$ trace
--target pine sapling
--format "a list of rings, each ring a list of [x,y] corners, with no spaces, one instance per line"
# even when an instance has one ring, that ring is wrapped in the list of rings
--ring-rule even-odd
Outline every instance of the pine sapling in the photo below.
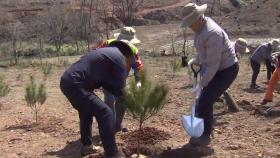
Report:
[[[174,77],[175,73],[179,71],[180,71],[181,67],[181,62],[175,59],[174,59],[170,62],[170,66],[172,71],[172,77]]]
[[[43,64],[42,63],[41,68],[42,72],[44,76],[44,80],[48,80],[46,79],[51,75],[52,71],[52,69],[53,65],[50,63],[47,62]]]
[[[0,78],[0,98],[6,96],[10,91],[10,89],[7,83],[6,84],[1,76]]]
[[[4,97],[5,96],[10,92],[10,88],[9,88],[8,84],[7,84],[4,82],[2,77],[0,77],[0,98]],[[1,109],[2,103],[1,105],[0,103],[0,111]]]
[[[140,78],[142,85],[139,89],[136,87],[136,83],[134,79],[131,79],[128,86],[126,90],[125,104],[127,107],[129,115],[130,113],[139,123],[139,134],[141,134],[143,125],[144,122],[154,116],[164,107],[168,90],[168,89],[165,85],[161,84],[153,83],[147,78],[147,72],[143,71]],[[138,137],[138,154],[140,154],[140,141]]]
[[[46,85],[42,83],[38,85],[38,84],[35,83],[34,78],[32,75],[30,78],[30,83],[26,86],[25,91],[25,99],[27,103],[27,104],[35,114],[36,124],[38,120],[38,114],[40,110],[40,109],[46,100],[47,98],[47,94],[45,86]]]

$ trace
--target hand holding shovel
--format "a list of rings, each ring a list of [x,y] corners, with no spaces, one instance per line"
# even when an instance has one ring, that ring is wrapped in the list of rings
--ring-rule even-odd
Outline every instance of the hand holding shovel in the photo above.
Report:
[[[204,123],[203,119],[196,117],[195,116],[195,107],[197,103],[198,105],[198,100],[197,100],[199,96],[201,91],[201,87],[197,83],[197,79],[198,73],[199,73],[201,69],[200,65],[196,64],[191,64],[191,68],[194,74],[194,90],[196,93],[196,97],[195,101],[192,106],[192,111],[191,115],[183,115],[182,120],[184,129],[185,129],[188,134],[192,137],[197,138],[201,136],[203,134],[204,130]]]

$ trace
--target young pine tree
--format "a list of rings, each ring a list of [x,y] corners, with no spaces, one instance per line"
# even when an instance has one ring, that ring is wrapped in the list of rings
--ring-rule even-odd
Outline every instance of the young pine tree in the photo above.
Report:
[[[7,84],[4,82],[2,77],[0,77],[0,98],[4,97],[5,96],[10,92],[10,88],[9,88],[8,84]],[[0,103],[0,111],[1,109],[2,103],[1,105]]]
[[[53,66],[51,63],[45,62],[47,63],[42,64],[41,67],[42,72],[44,76],[44,80],[46,81],[49,75],[50,76],[51,75]]]
[[[35,83],[34,78],[32,75],[30,78],[30,83],[26,86],[25,91],[25,99],[27,103],[27,104],[35,114],[36,124],[38,120],[38,114],[40,109],[46,100],[47,98],[47,94],[45,86],[45,84],[39,84],[39,85]]]
[[[2,77],[0,77],[0,98],[5,96],[10,92],[10,88],[9,88],[8,84],[5,83]]]
[[[131,79],[128,86],[126,90],[125,104],[127,107],[128,111],[133,117],[139,121],[139,130],[142,130],[142,126],[144,122],[156,114],[164,107],[168,90],[168,89],[165,85],[161,84],[153,83],[148,79],[146,71],[142,71],[140,79],[142,84],[141,88],[138,89],[136,86],[135,80]]]
[[[175,59],[174,58],[171,62],[170,60],[170,66],[173,73],[172,77],[174,77],[175,73],[179,71],[180,71],[181,67],[182,66],[180,61]]]

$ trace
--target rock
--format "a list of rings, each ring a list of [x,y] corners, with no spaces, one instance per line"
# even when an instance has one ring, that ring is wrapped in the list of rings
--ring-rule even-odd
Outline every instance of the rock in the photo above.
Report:
[[[271,128],[267,128],[266,127],[265,132],[267,132],[271,131]]]
[[[239,145],[231,145],[227,147],[227,149],[232,150],[237,150],[241,148],[241,146]]]
[[[130,157],[133,158],[148,158],[146,156],[139,154],[139,156],[136,154],[134,154]]]
[[[218,134],[222,134],[222,131],[218,129],[215,129],[216,133]]]

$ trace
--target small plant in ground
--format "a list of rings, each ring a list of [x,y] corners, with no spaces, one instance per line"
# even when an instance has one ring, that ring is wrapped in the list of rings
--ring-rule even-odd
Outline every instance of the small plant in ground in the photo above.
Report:
[[[135,119],[139,122],[139,133],[141,134],[143,123],[147,120],[153,116],[154,116],[164,107],[168,90],[168,89],[165,85],[161,84],[153,83],[148,79],[146,71],[143,71],[141,74],[140,80],[142,84],[142,87],[138,89],[136,86],[136,83],[134,79],[130,80],[129,84],[126,90],[125,104],[127,107],[128,111],[133,117]],[[139,138],[138,141],[138,155],[140,152],[140,147]]]
[[[10,91],[10,89],[7,83],[5,83],[3,78],[1,76],[0,79],[0,98],[6,96]]]
[[[174,58],[171,62],[170,60],[170,65],[173,75],[174,78],[175,73],[179,71],[180,71],[181,67],[181,62],[175,59]]]
[[[38,120],[38,114],[40,110],[40,109],[46,100],[47,98],[47,94],[45,84],[36,84],[32,75],[30,78],[30,83],[26,86],[25,91],[25,99],[27,103],[27,104],[35,114],[36,124]]]
[[[47,80],[48,76],[50,76],[52,72],[53,65],[50,63],[47,62],[43,64],[42,63],[41,68],[42,72],[44,76],[44,80]]]

